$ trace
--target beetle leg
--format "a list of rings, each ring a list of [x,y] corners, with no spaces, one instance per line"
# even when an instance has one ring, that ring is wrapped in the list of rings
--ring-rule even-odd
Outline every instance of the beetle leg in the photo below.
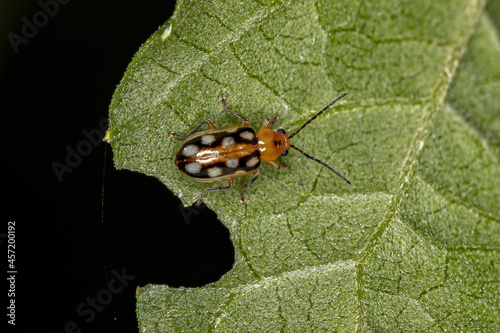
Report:
[[[274,168],[279,169],[280,169],[280,164],[279,164],[274,161],[264,161],[266,162],[274,167]]]
[[[221,100],[223,104],[224,108],[226,112],[227,113],[243,120],[244,120],[244,126],[249,126],[250,124],[248,119],[241,115],[235,112],[228,109],[226,99],[222,94],[221,96]]]
[[[211,120],[206,120],[200,124],[194,129],[186,135],[178,134],[180,133],[170,132],[169,134],[170,136],[180,138],[185,138],[190,136],[199,130],[203,125],[208,124],[209,129],[216,129],[216,127]]]
[[[277,114],[275,114],[271,120],[271,124],[273,124],[279,119],[279,115]]]
[[[187,136],[173,132],[170,132],[169,135],[169,136],[174,137],[180,138],[183,139]]]
[[[269,125],[270,120],[267,118],[266,118],[259,129],[259,131],[264,129],[268,127],[267,126]]]
[[[244,192],[245,189],[250,185],[258,178],[259,174],[258,170],[254,170],[253,173],[255,177],[249,181],[249,182],[242,186],[241,193],[241,202],[244,203],[245,203]]]
[[[209,187],[205,188],[196,204],[198,206],[202,203],[204,195],[209,191],[216,191],[221,190],[228,189],[234,186],[234,181],[232,178],[228,178],[230,179],[227,179],[229,183],[227,186],[213,187]]]

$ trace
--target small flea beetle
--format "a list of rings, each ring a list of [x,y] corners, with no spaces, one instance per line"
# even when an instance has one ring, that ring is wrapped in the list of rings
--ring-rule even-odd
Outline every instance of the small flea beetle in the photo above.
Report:
[[[259,175],[258,168],[263,160],[277,169],[281,166],[275,161],[280,155],[286,156],[290,148],[297,150],[308,158],[324,166],[350,185],[349,181],[327,164],[307,154],[290,143],[290,139],[348,93],[344,93],[321,110],[291,135],[286,135],[284,130],[280,129],[276,131],[267,128],[270,122],[269,118],[265,120],[257,133],[250,127],[249,120],[241,115],[228,109],[225,97],[221,95],[221,101],[226,112],[244,121],[244,126],[232,126],[218,129],[211,120],[206,120],[199,125],[186,135],[171,132],[170,136],[184,139],[174,158],[174,163],[183,174],[197,181],[204,182],[226,180],[230,183],[226,186],[210,187],[205,188],[197,202],[200,205],[206,192],[228,189],[234,186],[234,178],[253,173],[255,177],[241,187],[241,202],[245,203],[244,190],[256,180]],[[198,132],[206,123],[210,129]]]

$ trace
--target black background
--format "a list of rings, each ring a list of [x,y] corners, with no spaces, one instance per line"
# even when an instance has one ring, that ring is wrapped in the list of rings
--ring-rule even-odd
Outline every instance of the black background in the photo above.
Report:
[[[135,310],[135,288],[150,283],[195,287],[216,281],[232,267],[234,252],[227,229],[217,220],[215,214],[206,208],[186,219],[182,215],[193,211],[182,211],[180,201],[156,179],[132,172],[114,170],[111,147],[101,142],[59,181],[52,167],[54,161],[66,165],[67,147],[75,149],[87,139],[82,131],[98,130],[100,121],[106,118],[111,97],[128,64],[139,47],[173,13],[174,3],[167,1],[117,1],[75,0],[60,6],[57,14],[49,19],[27,43],[19,45],[19,53],[15,52],[7,37],[9,31],[22,36],[23,16],[32,22],[33,16],[42,9],[36,1],[11,0],[0,4],[1,31],[2,35],[0,66],[2,184],[1,189],[2,234],[3,272],[7,271],[6,229],[8,221],[16,221],[16,330],[28,332],[64,332],[66,323],[74,321],[82,332],[138,332]],[[106,289],[113,270],[135,277],[93,318],[79,315],[75,308]],[[7,301],[8,284],[3,284],[5,289],[0,291]],[[3,322],[9,320],[4,309]]]

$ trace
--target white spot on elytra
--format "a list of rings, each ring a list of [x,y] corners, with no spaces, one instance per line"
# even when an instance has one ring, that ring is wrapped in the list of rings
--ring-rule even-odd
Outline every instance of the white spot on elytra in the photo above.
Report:
[[[227,159],[225,163],[229,168],[236,168],[239,164],[239,162],[237,158],[229,158],[231,159]]]
[[[246,140],[250,140],[249,141],[253,139],[254,138],[254,134],[248,131],[243,131],[245,132],[240,133],[240,137]]]
[[[208,172],[209,177],[213,178],[214,177],[220,176],[222,174],[222,170],[218,167],[213,167],[207,170]]]
[[[200,172],[202,167],[201,164],[200,164],[196,162],[194,162],[187,164],[185,167],[186,171],[191,174],[196,174]]]
[[[250,159],[246,162],[246,166],[248,167],[252,167],[256,165],[259,161],[259,158],[258,157],[254,157]]]
[[[184,147],[183,151],[183,155],[189,157],[195,155],[198,151],[199,150],[197,146],[193,144],[191,144]]]
[[[215,140],[215,136],[213,135],[203,135],[201,139],[202,144],[207,145],[208,145],[212,144]]]
[[[235,143],[235,140],[231,137],[225,137],[222,142],[222,146],[225,148],[227,148],[231,146]]]

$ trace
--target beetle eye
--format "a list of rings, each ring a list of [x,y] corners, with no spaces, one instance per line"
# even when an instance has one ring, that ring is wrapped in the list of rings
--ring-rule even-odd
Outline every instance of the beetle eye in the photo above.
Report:
[[[282,129],[278,129],[278,131],[277,132],[281,134],[286,134],[284,130]]]
[[[286,150],[281,153],[282,156],[286,156],[288,154],[288,150]]]

